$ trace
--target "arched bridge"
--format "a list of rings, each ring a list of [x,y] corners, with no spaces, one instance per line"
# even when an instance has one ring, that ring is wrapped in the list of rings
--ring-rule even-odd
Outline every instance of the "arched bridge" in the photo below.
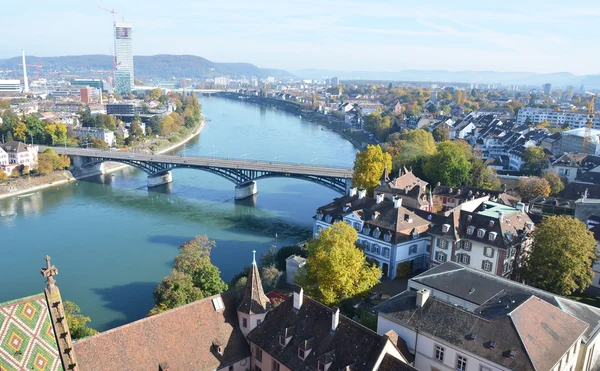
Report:
[[[172,181],[171,170],[182,168],[198,169],[218,175],[231,181],[236,185],[236,199],[245,198],[257,193],[255,180],[276,177],[285,177],[305,180],[325,186],[340,193],[345,193],[350,186],[353,170],[348,168],[318,166],[307,164],[246,160],[212,157],[191,157],[115,151],[106,151],[94,149],[88,149],[52,147],[59,154],[65,154],[73,158],[75,163],[79,166],[86,167],[108,161],[121,163],[133,166],[147,173],[149,177],[148,182],[149,187],[160,185]]]

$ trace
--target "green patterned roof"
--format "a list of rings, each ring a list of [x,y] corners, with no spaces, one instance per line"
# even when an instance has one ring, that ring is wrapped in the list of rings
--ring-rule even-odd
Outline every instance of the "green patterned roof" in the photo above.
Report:
[[[51,322],[48,308],[44,294],[40,294],[0,304],[0,371],[34,370],[39,371],[63,371],[55,335]]]

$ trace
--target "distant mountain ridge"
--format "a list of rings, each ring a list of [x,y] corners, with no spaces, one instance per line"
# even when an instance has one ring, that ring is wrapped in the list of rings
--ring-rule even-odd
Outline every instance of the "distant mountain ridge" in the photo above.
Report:
[[[135,76],[142,79],[153,78],[165,79],[180,78],[207,78],[222,75],[229,75],[233,77],[244,75],[248,77],[255,76],[264,78],[272,76],[278,79],[295,77],[287,71],[276,69],[260,68],[250,63],[218,63],[198,56],[188,55],[177,55],[161,54],[152,56],[134,56]],[[50,72],[73,73],[77,74],[88,73],[92,78],[94,74],[102,76],[100,71],[110,71],[112,67],[112,57],[108,55],[80,55],[76,56],[42,57],[27,56],[27,64],[40,64],[40,74],[44,75]],[[7,59],[0,59],[0,69],[21,70],[21,56]]]
[[[580,76],[565,72],[541,74],[530,72],[511,72],[477,71],[415,70],[407,70],[395,72],[353,71],[306,69],[291,72],[297,76],[303,78],[326,78],[336,76],[343,80],[376,80],[399,81],[440,82],[450,82],[484,84],[521,85],[540,86],[549,82],[555,87],[564,87],[570,85],[577,89],[583,84],[587,89],[594,88],[600,88],[600,75],[586,75]]]

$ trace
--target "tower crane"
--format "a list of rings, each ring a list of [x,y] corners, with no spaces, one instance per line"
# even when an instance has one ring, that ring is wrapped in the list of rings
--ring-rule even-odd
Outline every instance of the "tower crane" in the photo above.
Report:
[[[583,153],[587,153],[591,138],[591,130],[593,126],[594,107],[595,101],[595,95],[593,95],[589,104],[588,111],[588,120],[585,126],[583,146]]]
[[[106,11],[110,13],[112,13],[113,22],[113,26],[115,22],[115,14],[119,14],[113,9],[109,9],[102,7],[98,6],[98,8],[99,8]]]
[[[44,66],[42,66],[40,65],[36,63],[37,64],[26,64],[26,66],[32,67],[36,67],[36,79],[39,80],[39,68]],[[26,68],[25,65],[24,68]]]

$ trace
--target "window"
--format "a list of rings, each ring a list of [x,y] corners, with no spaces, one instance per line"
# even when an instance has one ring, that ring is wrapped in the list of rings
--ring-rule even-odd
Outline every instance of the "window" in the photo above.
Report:
[[[370,234],[370,227],[366,226],[364,226],[362,232],[363,234],[368,235]]]
[[[459,371],[466,371],[467,363],[467,358],[463,356],[459,355],[457,357],[456,370]]]
[[[485,230],[485,229],[480,228],[482,229],[478,229],[477,233],[477,237],[482,238],[484,237],[486,231]]]
[[[369,242],[365,240],[364,242],[364,246],[363,244],[365,251],[370,251],[370,246]]]
[[[516,251],[516,249],[515,248],[511,248],[510,250],[509,248],[509,257],[513,257],[515,255]]]
[[[281,346],[285,346],[285,337],[282,335],[280,335],[279,338],[279,343]]]
[[[437,244],[439,248],[443,249],[447,249],[447,241],[442,239],[437,238],[439,239],[437,239]]]
[[[362,227],[361,223],[357,222],[354,223],[354,227],[359,233],[362,229]]]
[[[480,367],[479,371],[492,371],[492,368],[486,366],[480,365]]]
[[[463,240],[463,249],[466,251],[471,251],[472,249],[472,243],[469,241],[465,240],[464,242]]]
[[[256,323],[257,325],[257,326],[261,324],[261,319],[257,319]]]
[[[503,273],[504,273],[508,272],[510,268],[510,265],[507,261],[505,264],[504,262]]]
[[[243,327],[245,328],[249,327],[247,325],[247,318],[243,318]]]
[[[275,371],[280,371],[280,363],[274,360],[272,362],[272,370]]]
[[[447,233],[449,231],[450,227],[450,225],[448,224],[443,224],[442,227],[442,231],[443,233]]]
[[[494,249],[492,247],[486,246],[484,249],[484,256],[492,258],[494,255]]]
[[[388,247],[384,248],[383,253],[384,257],[389,257],[390,255],[390,248],[386,248]]]
[[[320,361],[318,363],[318,370],[321,371],[325,371],[326,369],[326,368],[325,364]]]
[[[325,218],[325,219],[327,223],[331,223],[332,219],[332,216],[331,215],[327,215]]]
[[[492,270],[492,262],[485,260],[482,263],[482,269],[489,272]]]
[[[373,237],[378,238],[380,237],[381,233],[382,232],[378,229],[375,229],[373,233]]]
[[[437,345],[435,345],[435,349],[434,356],[435,359],[441,362],[443,362],[444,358],[444,347]]]
[[[372,246],[372,252],[376,254],[380,254],[380,246],[376,244],[375,244],[373,245]]]
[[[232,365],[230,365],[228,369],[228,371],[233,371],[234,370],[234,366]]]
[[[415,239],[419,238],[419,232],[413,232],[412,237],[413,235],[413,239]]]
[[[468,265],[470,264],[470,256],[467,254],[459,254],[461,255],[460,260],[461,263]]]
[[[490,241],[494,241],[497,235],[497,233],[495,232],[490,232],[488,237]]]
[[[429,253],[430,251],[431,246],[432,245],[428,244],[426,246],[426,252]]]
[[[409,254],[412,255],[417,253],[417,245],[411,245],[409,248]]]
[[[440,262],[446,262],[447,258],[447,254],[443,253],[445,252],[438,251],[435,255],[435,259]]]
[[[391,240],[391,235],[390,233],[386,233],[384,236],[384,240],[387,242],[390,242]]]
[[[298,357],[303,360],[305,359],[305,351],[303,349],[299,348],[298,349]]]
[[[260,362],[262,362],[262,350],[259,348],[255,346],[255,354],[254,354],[256,359]]]

